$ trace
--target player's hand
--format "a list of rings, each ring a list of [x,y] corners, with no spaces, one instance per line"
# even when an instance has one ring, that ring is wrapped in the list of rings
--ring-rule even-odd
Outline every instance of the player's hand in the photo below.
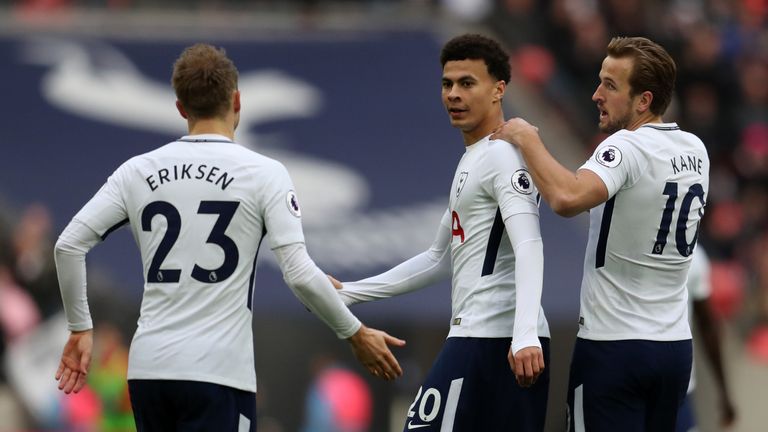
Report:
[[[402,370],[397,360],[389,349],[388,345],[401,347],[405,345],[405,341],[394,337],[380,330],[369,328],[362,324],[360,329],[352,336],[348,340],[351,344],[354,355],[372,375],[387,380],[392,380],[402,375]]]
[[[507,121],[493,131],[490,139],[498,139],[506,141],[519,147],[525,140],[526,136],[531,134],[536,135],[538,134],[538,128],[530,124],[525,120],[521,118],[514,118]]]
[[[534,346],[521,348],[516,354],[513,354],[511,347],[508,353],[508,360],[512,370],[515,375],[517,383],[522,387],[528,387],[534,384],[539,376],[543,371],[545,367],[543,352],[541,348]]]
[[[728,397],[723,397],[720,402],[721,414],[720,423],[721,427],[725,430],[729,430],[734,424],[736,419],[736,412],[734,407],[731,401]]]
[[[85,330],[87,331],[72,332],[64,347],[59,366],[54,378],[59,381],[58,388],[68,394],[74,391],[76,393],[80,391],[86,383],[86,379],[91,360],[93,341],[93,330]]]
[[[340,281],[336,279],[332,276],[328,274],[326,274],[326,275],[332,284],[335,289],[339,290],[343,289],[343,285]]]

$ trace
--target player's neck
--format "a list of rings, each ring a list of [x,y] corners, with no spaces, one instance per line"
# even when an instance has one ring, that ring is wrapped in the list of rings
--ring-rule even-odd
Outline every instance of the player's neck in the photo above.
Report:
[[[462,130],[462,135],[465,146],[471,146],[483,138],[493,133],[493,131],[504,123],[503,113],[499,113],[499,116],[489,116],[474,128],[471,130]]]
[[[637,129],[645,124],[652,123],[663,123],[662,116],[653,114],[650,111],[635,118],[626,128],[628,130],[633,131]]]
[[[199,119],[192,122],[191,120],[188,125],[190,135],[215,134],[222,135],[234,141],[234,125],[224,119],[216,118],[209,119]]]

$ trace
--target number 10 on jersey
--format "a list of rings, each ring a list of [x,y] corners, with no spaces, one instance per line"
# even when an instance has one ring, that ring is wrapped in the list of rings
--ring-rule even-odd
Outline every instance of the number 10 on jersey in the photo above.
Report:
[[[677,250],[682,256],[686,257],[691,255],[697,241],[698,233],[698,227],[691,242],[687,242],[687,225],[692,204],[694,198],[698,198],[702,206],[699,212],[699,216],[703,215],[703,209],[705,205],[703,186],[697,183],[690,186],[688,191],[683,198],[678,215],[675,233],[675,239]],[[652,251],[652,254],[658,255],[662,254],[666,245],[675,209],[678,196],[678,182],[666,182],[663,194],[668,196],[661,220],[660,225]]]

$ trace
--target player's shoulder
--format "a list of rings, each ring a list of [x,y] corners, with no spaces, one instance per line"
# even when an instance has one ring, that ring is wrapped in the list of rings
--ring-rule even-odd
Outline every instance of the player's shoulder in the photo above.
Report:
[[[266,166],[279,167],[284,166],[279,161],[238,143],[234,143],[231,145],[227,145],[226,148],[230,153],[248,163],[260,164]]]
[[[611,146],[627,147],[640,144],[645,139],[642,134],[638,134],[637,130],[633,131],[622,129],[615,132],[604,139],[598,146],[598,148],[607,146]]]
[[[658,140],[648,135],[642,127],[635,130],[622,129],[611,134],[598,144],[594,153],[596,160],[600,163],[609,167],[617,166],[625,156],[633,155],[637,159],[643,159],[648,157],[648,153],[656,152],[655,148],[659,145]]]
[[[488,144],[487,145],[488,151],[491,151],[501,153],[519,153],[518,149],[512,144],[502,139],[492,139],[488,138],[487,140]]]
[[[165,157],[169,154],[172,154],[178,151],[176,147],[181,144],[176,141],[171,141],[161,146],[140,154],[134,156],[128,159],[125,163],[127,165],[138,165],[149,162],[153,160]]]
[[[116,173],[137,170],[141,170],[145,166],[150,165],[157,156],[157,151],[160,149],[156,149],[151,151],[132,156],[121,164],[115,171]]]
[[[280,171],[285,169],[284,165],[280,162],[259,152],[237,142],[221,144],[215,147],[215,151],[220,152],[222,156],[237,161],[238,164],[261,170],[276,170]]]
[[[254,179],[259,179],[268,183],[281,184],[286,181],[290,181],[290,176],[288,170],[284,164],[280,161],[245,147],[238,145],[232,145],[237,149],[231,149],[237,153],[236,157],[240,166],[245,168]]]
[[[650,142],[660,142],[660,137],[666,136],[670,137],[674,136],[675,140],[704,145],[702,142],[695,134],[682,130],[676,123],[672,123],[647,123],[642,125],[634,130],[629,130],[623,129],[615,133],[610,137],[616,139],[639,143]]]
[[[518,163],[522,163],[523,159],[518,148],[512,144],[504,140],[498,139],[488,139],[485,153],[487,158],[494,161],[503,161],[506,163],[513,161]]]
[[[173,154],[176,150],[173,148],[174,142],[170,142],[152,150],[139,154],[135,155],[124,162],[120,166],[116,171],[142,170],[143,167],[155,165],[157,160],[167,158],[169,154]]]
[[[704,143],[698,136],[693,133],[686,131],[681,130],[680,133],[683,140],[688,145],[703,153],[703,157],[708,158],[708,153],[706,147]]]
[[[287,169],[283,163],[276,159],[267,156],[247,148],[241,147],[242,150],[247,157],[249,157],[251,162],[258,165],[264,169],[273,172],[286,172],[287,174]]]
[[[706,147],[701,139],[696,135],[690,132],[682,130],[676,123],[648,123],[643,125],[633,132],[632,136],[642,143],[643,147],[651,152],[662,151],[666,151],[692,153],[700,153],[699,157],[703,159],[708,159]]]

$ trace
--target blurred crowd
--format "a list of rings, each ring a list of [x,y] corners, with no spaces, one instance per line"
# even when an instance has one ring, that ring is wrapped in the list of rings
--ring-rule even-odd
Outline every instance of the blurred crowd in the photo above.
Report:
[[[66,397],[56,390],[52,374],[61,349],[61,342],[66,326],[62,316],[62,308],[53,256],[54,235],[51,214],[43,204],[32,204],[18,212],[7,206],[0,209],[0,393],[2,421],[0,427],[35,425],[46,430],[111,431],[132,430],[133,422],[125,377],[127,366],[127,336],[135,322],[132,311],[120,307],[121,301],[108,282],[97,274],[90,275],[93,317],[99,324],[95,334],[96,346],[88,386],[77,395]]]
[[[482,19],[506,41],[513,53],[516,73],[537,89],[570,123],[584,145],[585,156],[603,138],[597,129],[597,111],[591,99],[608,42],[612,36],[646,36],[664,45],[678,62],[677,98],[664,120],[677,122],[682,128],[699,136],[708,148],[711,160],[711,181],[706,214],[698,238],[713,257],[713,308],[723,317],[733,319],[742,329],[752,354],[768,363],[768,0],[496,0],[494,11]]]

